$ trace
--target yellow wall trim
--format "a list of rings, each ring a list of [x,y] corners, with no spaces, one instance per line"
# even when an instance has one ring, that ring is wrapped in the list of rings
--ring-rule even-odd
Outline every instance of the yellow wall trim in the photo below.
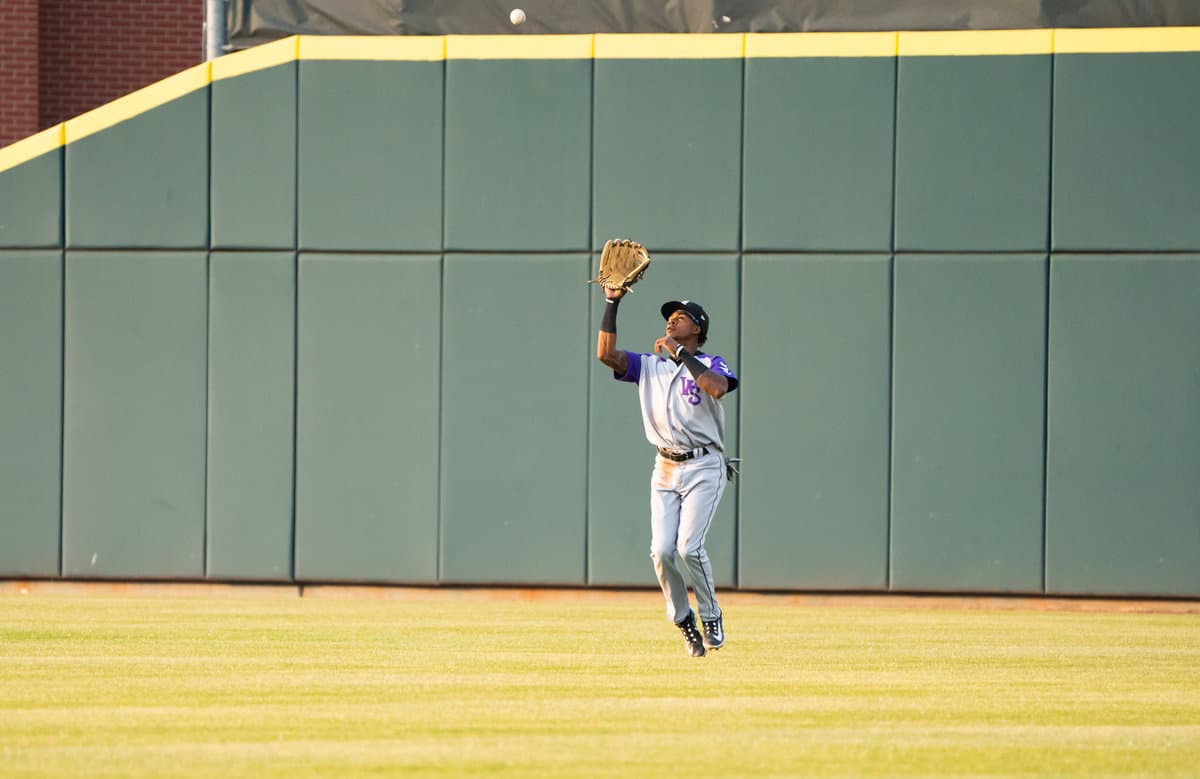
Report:
[[[745,34],[597,34],[595,38],[594,55],[596,59],[728,59],[743,58],[745,51]]]
[[[303,60],[417,61],[440,61],[445,59],[445,36],[307,36],[299,36],[299,58]]]
[[[63,146],[65,142],[65,125],[62,123],[37,133],[0,149],[0,171],[5,171]]]
[[[217,81],[295,61],[299,58],[299,36],[292,36],[280,40],[225,55],[212,61],[212,80]]]
[[[1100,53],[1177,52],[1200,51],[1200,27],[1171,27],[1167,28],[1060,29],[1055,32],[1055,51],[1062,54],[1085,53]]]
[[[895,57],[898,49],[898,34],[894,32],[831,32],[827,33],[752,33],[746,35],[745,58],[798,58],[821,57]]]
[[[381,60],[440,61],[446,59],[689,59],[841,57],[1035,55],[1042,54],[1200,52],[1200,27],[1000,30],[845,33],[659,34],[438,36],[293,36],[232,54],[193,67],[11,145],[0,150],[0,172],[54,149],[78,140],[220,80],[298,60]]]
[[[66,122],[66,142],[71,143],[207,86],[211,81],[210,63],[206,62],[183,71],[83,114]]]
[[[1028,30],[996,30],[899,32],[899,56],[970,56],[1051,54],[1054,50],[1054,30],[1046,29]]]
[[[445,59],[503,60],[508,59],[524,60],[593,59],[593,35],[448,35],[446,39]]]

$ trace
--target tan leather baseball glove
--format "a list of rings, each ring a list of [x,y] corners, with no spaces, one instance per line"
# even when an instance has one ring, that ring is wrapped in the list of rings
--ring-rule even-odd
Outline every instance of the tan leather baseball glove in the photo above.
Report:
[[[649,254],[643,245],[635,241],[624,239],[607,240],[601,255],[599,273],[597,277],[589,281],[610,289],[630,290],[634,284],[642,279],[651,261]]]

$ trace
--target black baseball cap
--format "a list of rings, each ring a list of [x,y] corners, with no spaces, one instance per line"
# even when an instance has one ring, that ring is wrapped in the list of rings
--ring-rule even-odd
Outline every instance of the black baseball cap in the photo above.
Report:
[[[662,305],[661,312],[664,319],[668,319],[673,312],[683,310],[700,328],[700,338],[706,338],[709,325],[709,318],[703,307],[698,302],[684,300],[682,301],[668,301]]]

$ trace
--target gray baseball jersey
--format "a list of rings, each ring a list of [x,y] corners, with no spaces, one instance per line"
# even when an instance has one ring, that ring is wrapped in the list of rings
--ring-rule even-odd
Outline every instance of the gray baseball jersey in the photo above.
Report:
[[[649,442],[659,448],[684,451],[705,447],[724,453],[724,412],[721,402],[700,389],[684,365],[658,355],[626,351],[627,369],[623,375],[614,373],[615,379],[637,384],[645,433]],[[722,357],[700,353],[696,357],[711,370],[729,380],[730,391],[735,390],[739,381]]]

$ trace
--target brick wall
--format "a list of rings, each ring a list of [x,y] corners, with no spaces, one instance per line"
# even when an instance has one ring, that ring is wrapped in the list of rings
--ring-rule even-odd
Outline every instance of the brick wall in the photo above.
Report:
[[[40,32],[38,126],[44,129],[203,61],[204,0],[41,0],[38,27]],[[6,7],[10,0],[0,0]]]
[[[38,79],[38,0],[0,0],[0,148],[39,130]]]

